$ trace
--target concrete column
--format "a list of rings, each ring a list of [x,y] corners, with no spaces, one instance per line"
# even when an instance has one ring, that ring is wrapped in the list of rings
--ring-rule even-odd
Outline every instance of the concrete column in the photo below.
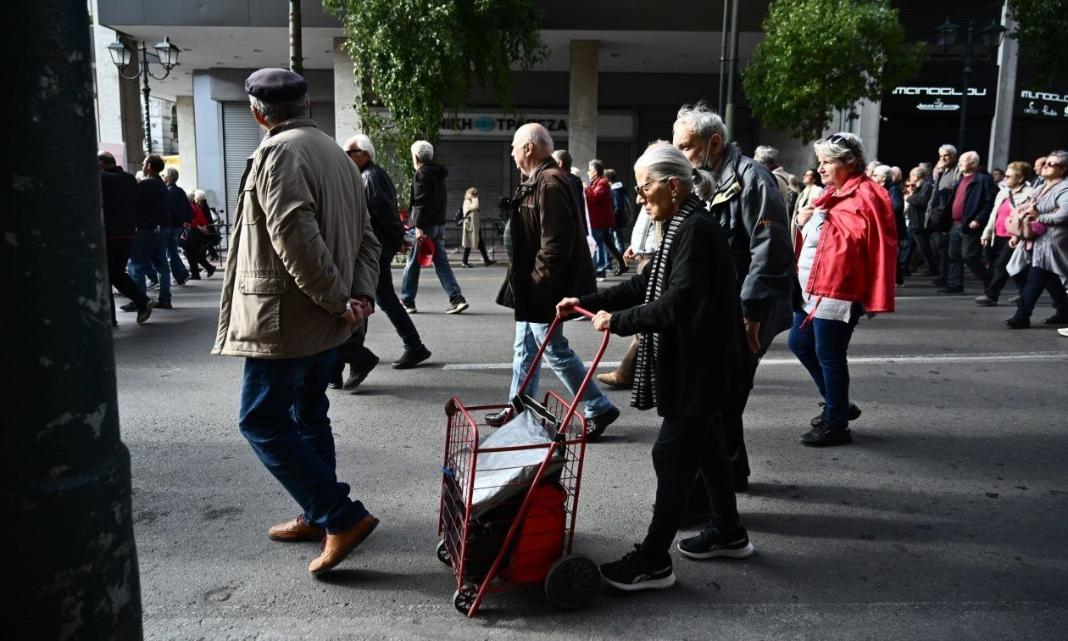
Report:
[[[212,99],[211,90],[212,79],[208,72],[194,71],[193,78],[193,103],[195,126],[194,131],[197,160],[196,177],[198,188],[206,192],[209,204],[229,223],[232,219],[231,204],[227,201],[223,147],[222,105]]]
[[[117,67],[113,63],[107,48],[115,39],[115,31],[94,23],[92,30],[93,38],[96,98],[95,103],[98,140],[100,148],[112,152],[120,166],[126,167],[125,148],[123,144],[123,134],[120,92],[120,80]]]
[[[854,123],[854,128],[850,130],[860,137],[864,145],[866,158],[869,162],[878,158],[879,142],[879,135],[881,123],[881,102],[872,102],[865,99],[858,103],[859,118]]]
[[[176,110],[177,114],[178,138],[178,149],[181,160],[180,183],[183,188],[188,191],[197,189],[197,151],[194,102],[192,96],[177,96]]]
[[[1018,54],[1019,46],[1016,39],[1005,37],[999,49],[998,56],[999,68],[997,82],[995,112],[991,125],[990,145],[984,164],[989,170],[995,167],[1005,168],[1010,160],[1009,154],[1010,150],[1012,123],[1016,98]],[[1003,7],[1002,24],[1011,32],[1015,27],[1015,23],[1008,11],[1007,7]]]
[[[574,166],[584,173],[590,160],[597,158],[598,113],[599,41],[575,40],[571,42],[570,59],[569,124],[568,149],[572,157]]]
[[[362,130],[360,121],[356,106],[361,97],[361,89],[356,79],[356,68],[353,61],[343,49],[344,39],[336,38],[333,43],[333,50],[335,134],[336,139],[339,144]]]
[[[125,146],[126,168],[131,174],[140,170],[145,156],[144,148],[144,123],[141,90],[141,82],[139,78],[131,80],[119,79],[119,92],[122,139]],[[123,41],[131,52],[130,64],[122,71],[127,77],[140,73],[139,41],[123,37]]]

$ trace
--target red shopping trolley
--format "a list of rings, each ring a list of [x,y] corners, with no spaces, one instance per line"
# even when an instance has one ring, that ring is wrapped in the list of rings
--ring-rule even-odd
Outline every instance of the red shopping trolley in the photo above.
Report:
[[[570,403],[554,392],[547,392],[539,403],[525,392],[551,338],[563,321],[555,318],[515,397],[506,405],[466,406],[455,396],[446,403],[447,427],[440,500],[437,557],[453,569],[457,581],[452,603],[462,613],[473,617],[487,593],[502,591],[516,585],[542,583],[547,599],[558,608],[577,609],[591,602],[602,581],[598,567],[589,557],[572,554],[579,494],[586,443],[587,421],[577,409],[610,340],[607,331],[574,399]],[[473,414],[508,408],[511,419],[497,430],[478,422]],[[593,313],[577,307],[575,311],[592,319]]]

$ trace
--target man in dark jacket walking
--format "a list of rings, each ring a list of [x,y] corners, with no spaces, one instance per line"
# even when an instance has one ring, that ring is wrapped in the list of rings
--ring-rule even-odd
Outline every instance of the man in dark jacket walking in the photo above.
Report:
[[[965,263],[982,283],[984,291],[989,285],[992,275],[983,262],[980,237],[991,211],[997,188],[989,174],[979,169],[980,158],[977,152],[969,151],[961,154],[959,161],[960,179],[955,188],[949,206],[952,221],[948,237],[948,265],[946,286],[939,290],[938,294],[959,294],[964,292],[963,281]]]
[[[402,277],[401,298],[407,313],[416,313],[416,299],[421,268],[418,260],[420,243],[424,237],[430,238],[434,245],[433,264],[441,285],[449,296],[450,304],[446,310],[447,314],[461,313],[469,307],[464,298],[449,263],[444,242],[444,233],[446,218],[447,195],[445,181],[449,171],[443,166],[433,162],[434,148],[427,140],[415,141],[411,148],[412,159],[415,172],[410,197],[409,225],[415,228],[416,241],[412,246]]]
[[[111,153],[103,151],[98,153],[98,165],[101,172],[101,196],[105,235],[108,274],[111,285],[130,300],[137,312],[137,323],[144,323],[149,317],[154,306],[143,291],[137,287],[126,271],[126,264],[130,257],[136,230],[137,184],[136,179],[117,165],[114,157]],[[112,323],[117,326],[113,292],[110,287]]]
[[[166,250],[172,275],[179,285],[184,285],[190,277],[190,273],[187,267],[182,263],[179,247],[183,235],[191,226],[193,214],[186,192],[177,184],[179,176],[178,170],[172,167],[168,167],[164,171],[162,177],[167,187],[167,204],[169,216],[169,226],[162,229],[161,234],[166,244]]]
[[[146,292],[146,277],[153,272],[158,276],[159,296],[156,308],[171,309],[171,277],[169,264],[166,258],[166,246],[161,236],[161,229],[170,226],[170,219],[167,206],[167,188],[159,176],[165,167],[162,158],[157,155],[150,155],[145,160],[142,168],[145,178],[136,184],[136,232],[130,258],[130,276],[140,291]],[[129,312],[135,311],[136,307],[132,302],[120,308]]]
[[[556,303],[566,297],[580,296],[596,291],[592,261],[582,232],[577,209],[564,173],[551,157],[553,142],[548,130],[540,124],[529,123],[517,129],[512,142],[512,157],[525,179],[516,192],[511,212],[512,258],[506,279],[497,298],[498,304],[514,309],[516,335],[512,377],[509,399],[515,396],[538,351],[538,346],[546,341],[548,330],[556,314]],[[567,343],[562,326],[554,332],[545,350],[544,358],[572,395],[576,394],[588,370]],[[583,398],[589,438],[597,438],[621,413],[591,380]],[[509,415],[508,409],[485,417],[490,425],[502,425]],[[539,373],[536,368],[524,393],[536,398]]]
[[[709,210],[727,234],[736,275],[739,280],[741,303],[748,349],[756,356],[744,373],[743,392],[736,406],[724,411],[723,416],[733,467],[736,489],[743,490],[747,487],[750,470],[744,441],[742,417],[755,376],[756,367],[775,336],[791,326],[792,300],[796,283],[795,263],[785,203],[774,177],[766,168],[743,154],[736,143],[726,142],[723,120],[704,104],[681,107],[673,127],[673,143],[690,161],[693,166],[710,170],[717,179],[717,185],[697,195],[709,205]],[[698,483],[694,505],[699,507],[703,486]]]
[[[376,303],[391,322],[404,345],[403,355],[392,364],[397,369],[411,368],[428,359],[431,353],[424,345],[410,315],[406,313],[393,286],[391,262],[403,244],[403,226],[397,214],[395,185],[386,172],[374,162],[375,149],[369,137],[364,134],[358,134],[344,142],[344,150],[360,170],[365,188],[372,229],[382,246],[379,261],[379,276],[375,294]],[[375,357],[353,366],[352,378],[344,382],[346,389],[358,385],[379,360]],[[363,332],[355,332],[362,336],[366,331],[366,320]]]

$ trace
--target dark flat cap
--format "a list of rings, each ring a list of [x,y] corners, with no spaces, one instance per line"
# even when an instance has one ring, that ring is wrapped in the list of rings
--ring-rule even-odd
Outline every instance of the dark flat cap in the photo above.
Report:
[[[300,75],[288,70],[277,68],[265,68],[256,71],[249,76],[245,83],[245,92],[267,103],[282,102],[297,99],[307,94],[307,83]]]

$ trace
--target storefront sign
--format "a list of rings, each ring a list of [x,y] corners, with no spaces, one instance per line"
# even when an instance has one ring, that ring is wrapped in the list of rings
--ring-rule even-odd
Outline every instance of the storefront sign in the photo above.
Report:
[[[882,108],[884,112],[903,114],[919,112],[935,114],[942,113],[959,113],[961,106],[962,88],[943,85],[908,85],[896,87],[885,99]],[[968,111],[976,115],[992,113],[993,108],[993,92],[986,87],[973,87],[968,87]]]
[[[527,123],[536,122],[545,126],[554,139],[567,139],[570,128],[568,113],[529,113],[520,115],[495,113],[462,113],[447,115],[441,121],[440,135],[444,139],[469,139],[473,138],[506,140],[510,139],[518,128]],[[606,140],[633,140],[635,134],[634,117],[630,114],[599,114],[598,119],[598,139]]]
[[[1023,89],[1019,92],[1018,103],[1017,107],[1020,115],[1048,119],[1068,119],[1068,94],[1064,94]]]

